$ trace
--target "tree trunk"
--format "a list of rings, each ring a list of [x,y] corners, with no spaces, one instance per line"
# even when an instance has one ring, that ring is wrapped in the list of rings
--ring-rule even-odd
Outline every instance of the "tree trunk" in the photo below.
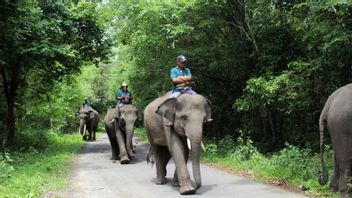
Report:
[[[15,66],[11,68],[11,76],[10,74],[11,79],[12,80],[8,81],[5,70],[3,69],[0,70],[2,76],[4,88],[4,93],[6,97],[7,105],[6,123],[5,127],[5,131],[2,144],[4,148],[5,147],[12,145],[14,140],[15,134],[15,118],[14,109],[15,99],[19,83],[18,80],[18,74],[20,67],[19,63],[15,65]]]
[[[52,102],[49,95],[47,93],[47,98],[49,110],[50,124],[50,130],[53,131],[53,122],[52,107]]]
[[[5,147],[13,144],[13,142],[15,134],[15,123],[14,106],[14,99],[8,101],[8,105],[6,119],[5,131],[3,141],[3,147]]]

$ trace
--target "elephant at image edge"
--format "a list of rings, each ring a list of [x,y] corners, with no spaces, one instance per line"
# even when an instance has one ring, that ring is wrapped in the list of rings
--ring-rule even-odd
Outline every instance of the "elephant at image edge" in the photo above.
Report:
[[[166,183],[165,177],[166,175],[166,166],[171,157],[173,157],[176,168],[173,181],[175,185],[180,185],[180,194],[193,194],[201,185],[200,160],[200,151],[203,132],[203,123],[206,117],[211,117],[211,109],[209,101],[203,96],[196,94],[183,94],[177,98],[169,98],[170,91],[167,94],[152,101],[144,110],[144,122],[149,141],[151,145],[150,151],[146,160],[149,161],[153,155],[156,165],[156,171],[157,173],[156,184],[162,184]],[[193,176],[195,181],[196,187],[192,187],[191,180],[186,164],[188,159],[189,149],[187,145],[187,137],[190,141],[192,166],[193,170]],[[171,127],[165,125],[171,121],[175,124]]]
[[[91,107],[87,108],[83,108],[83,107],[78,111],[78,115],[80,122],[80,126],[79,130],[82,136],[83,136],[83,140],[95,140],[96,138],[96,130],[97,130],[100,117],[99,118],[99,113],[92,108]]]
[[[134,132],[136,121],[140,121],[141,115],[139,109],[132,105],[124,105],[121,107],[113,108],[109,109],[104,119],[105,126],[109,139],[111,145],[112,153],[112,160],[116,160],[120,159],[120,163],[123,164],[129,163],[130,159],[134,156],[133,153],[133,147],[132,140]]]
[[[352,176],[352,113],[352,83],[338,89],[332,94],[329,97],[321,113],[319,122],[320,134],[320,145],[321,159],[322,173],[319,178],[319,182],[323,185],[327,183],[328,179],[328,174],[324,160],[324,126],[326,120],[327,127],[331,137],[333,147],[334,169],[333,176],[330,187],[334,192],[338,191],[342,193],[348,192],[348,183]]]

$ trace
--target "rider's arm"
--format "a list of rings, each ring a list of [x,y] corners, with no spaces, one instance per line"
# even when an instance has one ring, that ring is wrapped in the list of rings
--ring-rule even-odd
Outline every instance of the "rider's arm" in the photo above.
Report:
[[[123,93],[119,90],[117,94],[117,99],[120,100],[123,98]]]
[[[179,84],[187,82],[191,82],[192,81],[192,77],[190,76],[179,76],[179,77],[172,79],[172,83],[175,84]]]

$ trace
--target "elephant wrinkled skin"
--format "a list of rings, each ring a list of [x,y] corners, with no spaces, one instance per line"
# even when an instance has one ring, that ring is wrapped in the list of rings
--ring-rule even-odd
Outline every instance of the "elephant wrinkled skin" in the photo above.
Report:
[[[80,122],[80,126],[79,130],[82,136],[83,136],[83,140],[95,140],[96,138],[96,130],[97,130],[100,117],[99,118],[99,113],[92,108],[90,107],[88,108],[82,108],[78,111],[78,115]]]
[[[125,164],[129,163],[131,158],[133,158],[134,154],[132,140],[134,132],[136,121],[140,119],[140,112],[135,106],[131,105],[124,105],[121,107],[113,108],[109,109],[104,119],[105,127],[106,131],[108,135],[111,146],[112,151],[112,155],[111,160],[118,160],[119,158],[121,164]]]
[[[352,149],[351,145],[352,139],[352,83],[340,88],[330,95],[322,111],[319,122],[320,134],[321,166],[322,164],[322,174],[319,179],[320,184],[326,184],[328,180],[327,170],[325,165],[323,151],[324,153],[324,145],[323,141],[324,135],[324,130],[325,120],[332,140],[334,159],[334,169],[333,176],[330,187],[333,191],[338,191],[342,193],[349,193],[350,191],[348,183],[352,176]]]
[[[210,117],[211,110],[209,101],[203,96],[196,94],[183,94],[177,98],[169,98],[170,91],[167,94],[152,101],[144,110],[144,122],[149,141],[151,145],[150,151],[148,155],[147,161],[150,161],[153,156],[156,164],[157,177],[155,184],[162,184],[166,183],[165,177],[166,175],[166,166],[171,157],[173,157],[176,168],[174,175],[174,184],[180,185],[180,194],[193,194],[201,185],[200,162],[201,143],[203,134],[203,123],[206,117]],[[193,175],[196,186],[192,187],[190,176],[186,165],[188,158],[189,149],[187,146],[187,137],[190,141],[192,155],[191,156],[193,171]],[[171,122],[174,123],[171,127],[166,124]]]

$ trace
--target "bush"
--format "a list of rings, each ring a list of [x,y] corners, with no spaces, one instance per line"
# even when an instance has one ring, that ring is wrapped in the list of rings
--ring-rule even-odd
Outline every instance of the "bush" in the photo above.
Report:
[[[307,149],[299,149],[298,147],[291,145],[286,145],[288,146],[275,155],[272,155],[270,159],[267,161],[268,169],[274,177],[280,177],[281,179],[298,178],[305,180],[316,177],[318,170],[314,169],[314,164],[312,160],[312,154],[311,150]]]
[[[258,155],[259,155],[257,148],[253,145],[253,141],[248,137],[244,139],[241,134],[241,136],[237,139],[237,143],[233,152],[230,156],[238,161],[246,160],[250,160],[253,156]]]
[[[10,163],[14,161],[12,159],[9,152],[5,151],[4,152],[0,154],[0,181],[4,179],[5,178],[11,177],[11,174],[14,170],[13,166],[10,165]]]

